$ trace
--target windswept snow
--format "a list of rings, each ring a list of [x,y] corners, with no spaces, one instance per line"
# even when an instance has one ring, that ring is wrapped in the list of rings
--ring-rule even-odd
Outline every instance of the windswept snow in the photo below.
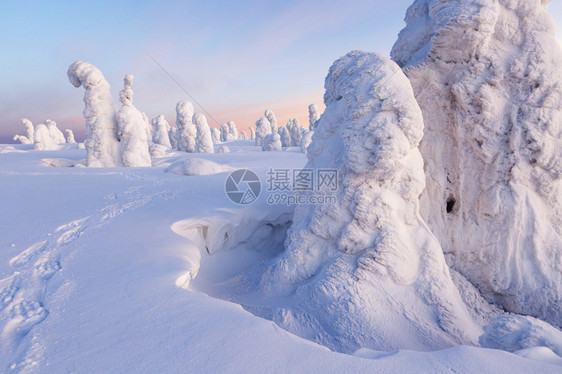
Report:
[[[416,0],[406,14],[406,25],[393,49],[391,57],[400,64],[411,81],[424,116],[426,131],[420,148],[426,164],[427,187],[422,198],[421,213],[451,259],[451,265],[475,284],[488,300],[499,304],[508,311],[531,315],[562,326],[562,77],[562,50],[555,38],[554,24],[546,9],[549,1],[539,0],[522,1],[514,0],[484,1]]]

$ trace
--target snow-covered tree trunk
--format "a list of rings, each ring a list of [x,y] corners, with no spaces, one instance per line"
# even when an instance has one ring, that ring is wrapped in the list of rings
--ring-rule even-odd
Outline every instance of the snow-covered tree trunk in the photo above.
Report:
[[[133,92],[131,86],[135,76],[128,74],[124,78],[124,88],[120,93],[120,99],[122,106],[116,116],[118,125],[118,133],[121,140],[121,156],[124,166],[129,167],[141,167],[152,166],[151,161],[145,121],[141,113],[133,104]]]
[[[451,265],[477,286],[488,300],[499,304],[509,311],[531,315],[562,326],[562,77],[562,50],[555,37],[555,26],[546,9],[549,0],[469,0],[456,2],[448,0],[416,0],[405,15],[407,23],[392,51],[392,56],[410,78],[427,127],[421,150],[426,163],[428,186],[422,197],[421,212],[451,260]]]
[[[274,297],[279,294],[295,295],[294,305],[272,313],[275,323],[338,351],[351,352],[361,347],[381,350],[411,349],[430,350],[460,344],[475,344],[482,331],[472,320],[451,278],[440,246],[419,215],[419,197],[425,186],[423,163],[418,147],[423,134],[423,119],[408,80],[397,65],[381,55],[355,51],[341,58],[333,64],[326,79],[325,110],[309,148],[307,170],[337,170],[337,200],[334,204],[305,204],[297,206],[292,226],[285,244],[285,250],[262,279],[263,290]],[[330,187],[302,193],[307,198],[313,195],[329,196]]]
[[[205,115],[201,113],[195,113],[193,117],[193,121],[195,124],[197,130],[196,143],[196,147],[197,153],[214,153],[214,148],[210,129],[206,119]]]
[[[76,87],[84,86],[85,90],[84,100],[85,108],[83,113],[86,123],[86,139],[84,143],[87,153],[86,166],[91,167],[107,167],[124,166],[121,159],[119,139],[117,133],[117,122],[115,116],[115,110],[110,91],[110,86],[99,69],[87,62],[77,61],[68,68],[67,74],[70,82]]]
[[[194,112],[192,103],[186,100],[184,100],[177,103],[176,110],[177,115],[176,120],[178,143],[178,149],[185,152],[194,153],[196,152],[196,139],[197,131],[195,126],[192,121]]]

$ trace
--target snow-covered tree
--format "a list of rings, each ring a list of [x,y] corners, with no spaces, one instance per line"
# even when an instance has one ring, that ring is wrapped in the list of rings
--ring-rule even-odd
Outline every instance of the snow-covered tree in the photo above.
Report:
[[[220,145],[218,148],[217,153],[229,153],[230,151],[229,147],[225,145]]]
[[[196,140],[197,130],[192,120],[193,118],[194,111],[192,103],[186,100],[177,102],[176,111],[177,115],[176,120],[178,143],[178,150],[191,153],[196,153]]]
[[[13,138],[14,141],[18,141],[22,144],[34,144],[34,127],[31,121],[25,118],[21,119],[21,121],[26,129],[26,134],[25,136],[19,135],[15,135]]]
[[[66,134],[66,143],[71,144],[75,144],[76,142],[73,132],[71,129],[67,129],[65,130]]]
[[[248,139],[247,135],[245,131],[241,131],[240,133],[241,133],[240,139],[243,140],[248,140]]]
[[[154,132],[154,129],[149,118],[148,117],[145,112],[141,112],[145,126],[145,130],[147,137],[148,141],[149,139],[149,145],[150,143],[151,145]]]
[[[256,126],[255,145],[258,146],[262,146],[263,141],[266,136],[270,134],[271,134],[271,128],[269,120],[264,116],[263,116],[256,122]]]
[[[177,128],[175,127],[170,126],[170,129],[168,133],[169,140],[171,145],[172,149],[177,150]]]
[[[304,127],[300,126],[298,118],[294,118],[290,120],[291,126],[287,126],[288,129],[290,129],[291,145],[292,146],[300,146],[300,142],[305,130]]]
[[[122,106],[116,116],[118,125],[118,134],[121,140],[121,156],[124,167],[142,167],[151,166],[151,161],[145,121],[141,113],[133,104],[133,92],[131,88],[133,82],[134,76],[128,73],[124,78],[124,89],[120,91],[120,100]]]
[[[117,133],[117,122],[115,116],[115,110],[110,91],[110,86],[99,69],[87,62],[77,61],[68,68],[67,74],[70,82],[76,87],[84,86],[85,90],[84,100],[85,108],[83,113],[86,123],[86,140],[84,142],[87,154],[86,161],[86,166],[93,167],[108,167],[123,166],[120,149],[119,139]]]
[[[228,127],[228,131],[230,140],[235,141],[239,139],[239,134],[238,130],[234,121],[228,121],[227,123]]]
[[[262,145],[262,151],[280,151],[282,150],[282,146],[281,139],[279,133],[271,133],[273,134],[268,134],[264,139]]]
[[[217,144],[221,142],[221,130],[218,129],[213,127],[212,129],[211,127],[211,136],[214,144]]]
[[[255,140],[256,136],[254,128],[251,125],[250,127],[250,140]]]
[[[34,130],[34,149],[41,150],[57,150],[57,144],[52,137],[50,132],[48,128],[45,124],[38,124]]]
[[[193,117],[193,121],[195,124],[197,130],[196,143],[196,149],[197,153],[214,153],[214,146],[212,138],[210,129],[206,119],[205,115],[201,113],[195,113]]]
[[[300,146],[301,151],[305,154],[307,153],[307,149],[310,144],[312,140],[312,137],[314,133],[314,131],[305,131],[305,132],[301,139]]]
[[[45,123],[46,124],[52,139],[55,144],[62,144],[66,143],[66,140],[63,133],[58,128],[55,121],[53,121],[49,119],[47,119]]]
[[[267,109],[266,111],[265,109],[264,115],[268,120],[270,123],[271,129],[271,133],[274,134],[278,132],[278,129],[276,117],[274,113],[271,109]]]
[[[291,145],[291,138],[290,133],[287,127],[285,126],[281,126],[280,128],[279,126],[278,132],[281,138],[282,147],[290,147]]]
[[[337,60],[332,66],[325,82],[325,110],[308,151],[308,162],[305,168],[320,171],[337,170],[337,190],[335,203],[297,205],[292,225],[285,243],[285,250],[262,279],[262,288],[268,295],[295,295],[288,307],[269,312],[275,322],[291,331],[339,351],[352,352],[361,347],[379,350],[401,349],[432,350],[459,344],[476,344],[481,328],[473,322],[465,305],[451,278],[440,245],[418,214],[418,198],[425,186],[423,163],[418,147],[423,134],[423,119],[408,80],[397,65],[382,55],[355,51]],[[325,189],[303,192],[302,196],[320,195],[327,196],[331,188],[326,184]]]
[[[309,112],[309,129],[310,131],[314,131],[315,127],[315,123],[317,122],[320,117],[320,110],[317,104],[310,104],[308,108]]]
[[[225,142],[230,141],[229,127],[226,123],[224,124],[222,124],[220,128],[220,138],[221,142]]]
[[[427,127],[420,149],[425,160],[428,186],[422,197],[421,213],[439,240],[453,267],[474,283],[487,299],[512,312],[531,315],[562,326],[562,116],[562,50],[555,36],[555,26],[547,10],[548,1],[495,0],[491,1],[471,0],[455,2],[446,0],[416,0],[406,14],[406,25],[392,51],[392,58],[403,68],[410,79]]]
[[[162,114],[152,119],[152,123],[155,129],[152,141],[155,144],[159,144],[163,146],[168,150],[172,149],[171,143],[169,137],[169,132],[171,127]]]

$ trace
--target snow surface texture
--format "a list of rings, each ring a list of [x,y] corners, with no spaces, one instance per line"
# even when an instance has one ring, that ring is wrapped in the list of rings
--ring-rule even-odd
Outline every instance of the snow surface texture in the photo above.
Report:
[[[121,159],[124,166],[129,167],[143,167],[152,166],[151,161],[145,121],[141,113],[133,104],[133,92],[131,86],[135,76],[128,74],[124,78],[124,89],[120,91],[120,99],[122,106],[116,116],[118,127],[118,135],[120,139],[121,151]]]
[[[331,67],[325,83],[325,111],[319,122],[308,151],[308,169],[332,168],[338,170],[337,202],[331,205],[297,205],[285,249],[262,279],[263,291],[269,295],[294,295],[298,308],[281,309],[273,313],[273,321],[290,331],[339,351],[352,352],[361,347],[383,350],[405,349],[430,350],[461,344],[475,344],[482,330],[472,320],[451,278],[440,246],[418,214],[418,198],[425,186],[422,158],[417,147],[423,134],[423,119],[408,80],[397,65],[381,55],[354,51],[336,61]]]
[[[562,51],[555,38],[554,24],[546,9],[549,0],[519,0],[416,0],[407,12],[406,23],[392,51],[392,58],[402,67],[410,79],[424,116],[426,131],[420,148],[426,164],[427,188],[421,200],[421,213],[451,259],[450,264],[476,285],[487,299],[512,312],[531,315],[562,327],[562,74]]]
[[[197,132],[196,141],[196,149],[197,153],[214,153],[214,144],[212,138],[210,129],[206,119],[205,115],[201,113],[195,113],[193,119],[193,121],[195,124]]]
[[[196,153],[196,139],[197,131],[195,126],[192,121],[194,110],[192,103],[186,100],[177,102],[176,111],[177,115],[176,118],[177,136],[178,150],[191,153]]]
[[[86,166],[91,167],[109,167],[124,166],[121,159],[119,139],[117,133],[117,122],[115,116],[115,111],[109,84],[99,69],[88,63],[80,61],[75,61],[68,69],[67,73],[69,81],[76,87],[84,86],[85,92],[84,98],[85,108],[83,113],[86,123],[86,139],[84,143],[87,151]]]
[[[316,122],[317,122],[320,117],[320,110],[317,104],[310,104],[308,108],[309,112],[309,129],[310,131],[314,131]]]

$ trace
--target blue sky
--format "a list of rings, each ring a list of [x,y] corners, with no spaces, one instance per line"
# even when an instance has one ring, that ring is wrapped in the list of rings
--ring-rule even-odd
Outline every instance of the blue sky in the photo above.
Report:
[[[49,118],[58,122],[60,128],[73,128],[79,136],[83,131],[82,109],[83,88],[76,89],[67,81],[66,72],[69,65],[79,59],[97,65],[110,83],[116,103],[123,76],[128,73],[134,74],[135,106],[152,117],[162,113],[173,124],[175,103],[188,97],[176,83],[153,61],[152,56],[186,88],[220,124],[233,118],[240,128],[246,128],[260,117],[266,108],[274,109],[282,125],[291,117],[298,117],[302,123],[307,123],[307,105],[314,102],[321,105],[324,77],[333,61],[353,49],[376,51],[388,54],[401,28],[406,10],[413,0],[370,0],[198,1],[23,1],[1,0],[0,5],[0,70],[2,74],[0,89],[0,142],[6,142],[17,132],[23,132],[19,119],[26,116],[36,124]],[[551,14],[562,24],[562,4],[558,1],[550,5]]]

